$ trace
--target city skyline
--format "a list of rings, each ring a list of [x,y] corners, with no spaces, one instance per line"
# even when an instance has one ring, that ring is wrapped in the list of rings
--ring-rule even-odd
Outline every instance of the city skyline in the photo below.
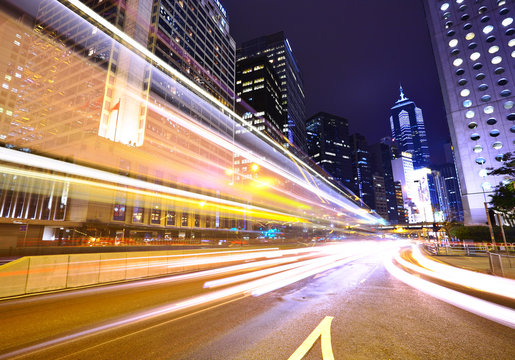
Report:
[[[290,42],[303,74],[306,94],[306,119],[321,110],[349,119],[350,133],[364,133],[369,143],[376,143],[383,137],[390,134],[389,121],[391,104],[398,100],[398,89],[401,82],[410,98],[416,99],[418,106],[423,109],[428,139],[431,144],[431,161],[436,164],[444,163],[443,146],[449,137],[443,102],[423,7],[420,2],[397,1],[386,3],[380,1],[364,4],[358,2],[326,4],[323,8],[312,8],[306,4],[284,1],[279,4],[269,1],[250,3],[229,0],[222,2],[230,14],[231,34],[239,45],[243,42],[262,35],[284,30]],[[317,57],[309,56],[314,49],[321,52]],[[317,31],[309,31],[304,23],[308,23]],[[365,22],[357,13],[369,15]],[[252,12],[252,17],[244,15]]]

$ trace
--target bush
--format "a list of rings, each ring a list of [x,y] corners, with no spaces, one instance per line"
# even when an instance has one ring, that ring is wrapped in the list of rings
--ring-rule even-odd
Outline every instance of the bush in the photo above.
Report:
[[[454,236],[461,240],[472,240],[478,242],[491,242],[489,227],[485,226],[460,226],[453,229]],[[515,242],[515,228],[511,227],[504,227],[504,230],[506,237],[507,242]],[[501,231],[499,226],[494,226],[494,231],[495,241],[499,243],[503,242]]]

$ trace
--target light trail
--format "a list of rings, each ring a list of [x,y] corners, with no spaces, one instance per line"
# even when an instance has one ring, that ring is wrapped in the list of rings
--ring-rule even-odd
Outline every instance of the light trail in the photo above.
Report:
[[[390,274],[406,284],[415,288],[427,294],[457,307],[511,328],[515,328],[515,310],[510,308],[487,301],[431,282],[423,279],[416,275],[408,273],[395,265],[394,261],[403,266],[417,273],[445,280],[449,276],[437,276],[434,272],[415,265],[401,258],[399,254],[399,249],[395,249],[384,261],[384,265]],[[498,292],[503,293],[503,289],[496,288]],[[457,282],[454,284],[466,286]]]
[[[323,256],[315,261],[297,259],[298,263],[290,264],[291,268],[283,272],[219,290],[215,290],[208,293],[195,296],[152,309],[144,311],[80,331],[65,336],[59,337],[0,355],[0,359],[11,359],[36,353],[53,347],[107,331],[164,316],[168,316],[203,307],[213,306],[217,304],[222,304],[246,297],[251,295],[258,296],[291,284],[313,275],[355,260],[359,258],[391,247],[391,242],[360,242],[337,245],[331,245],[319,248],[283,250],[285,254],[303,253],[307,256],[310,252]],[[278,265],[285,261],[292,261],[292,258],[265,260],[260,262],[241,264],[229,267],[182,275],[174,278],[183,280],[201,278],[254,268]],[[136,286],[145,286],[145,283],[154,284],[161,282],[174,281],[170,279],[156,279],[137,284],[122,284],[123,288]],[[279,271],[288,268],[281,266]],[[87,289],[92,292],[95,289]]]

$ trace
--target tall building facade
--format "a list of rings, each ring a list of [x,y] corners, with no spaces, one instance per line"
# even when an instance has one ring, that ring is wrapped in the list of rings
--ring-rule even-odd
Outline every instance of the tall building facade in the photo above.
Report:
[[[278,142],[282,141],[281,125],[284,121],[284,116],[281,101],[281,96],[279,80],[272,65],[266,56],[262,55],[237,60],[236,81],[236,93],[238,97],[236,100],[236,112],[244,117],[244,119],[252,123],[258,131],[262,131],[267,134]]]
[[[350,154],[349,129],[348,120],[344,118],[324,112],[320,112],[310,117],[306,122],[307,146],[308,154],[313,161],[327,172],[331,176],[333,181],[345,185],[348,189],[353,189],[353,179],[352,164]]]
[[[426,0],[424,4],[447,114],[447,118],[454,150],[461,191],[465,224],[485,224],[487,220],[484,204],[489,201],[489,196],[493,191],[493,187],[503,180],[502,176],[488,176],[488,168],[495,168],[502,165],[503,154],[515,151],[514,137],[515,129],[514,91],[515,71],[513,67],[515,55],[515,28],[513,21],[515,8],[513,0],[483,0],[432,1]]]
[[[371,159],[373,174],[376,176],[380,176],[383,178],[384,186],[384,190],[386,198],[386,216],[381,215],[392,224],[398,223],[398,216],[395,192],[395,188],[392,169],[391,165],[392,155],[391,147],[385,143],[381,142],[369,146],[369,154]]]
[[[363,135],[357,133],[350,136],[351,153],[351,157],[353,169],[353,175],[354,185],[353,189],[354,193],[360,197],[363,202],[371,208],[375,210],[375,200],[374,195],[372,166],[366,139]]]
[[[281,105],[286,113],[286,117],[282,127],[283,132],[290,142],[297,146],[301,150],[306,152],[307,148],[305,132],[306,132],[305,119],[305,100],[304,87],[302,73],[294,56],[293,51],[287,38],[283,31],[244,42],[237,51],[237,58],[242,59],[258,55],[266,55],[273,66],[280,80],[281,94]]]
[[[416,106],[414,102],[405,97],[403,90],[401,85],[400,90],[400,98],[391,109],[390,123],[392,134],[392,139],[397,145],[400,152],[406,152],[412,154],[414,168],[416,169],[428,166],[430,162],[430,158],[426,132],[423,119],[422,110]]]

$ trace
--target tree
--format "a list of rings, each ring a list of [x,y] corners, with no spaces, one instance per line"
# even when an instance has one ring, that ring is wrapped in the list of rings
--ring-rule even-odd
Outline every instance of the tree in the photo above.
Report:
[[[495,194],[489,196],[491,197],[490,204],[494,210],[502,214],[504,218],[510,226],[515,226],[515,157],[510,153],[506,153],[503,157],[503,164],[500,168],[494,169],[489,168],[490,172],[487,175],[506,175],[504,180],[495,188]]]

